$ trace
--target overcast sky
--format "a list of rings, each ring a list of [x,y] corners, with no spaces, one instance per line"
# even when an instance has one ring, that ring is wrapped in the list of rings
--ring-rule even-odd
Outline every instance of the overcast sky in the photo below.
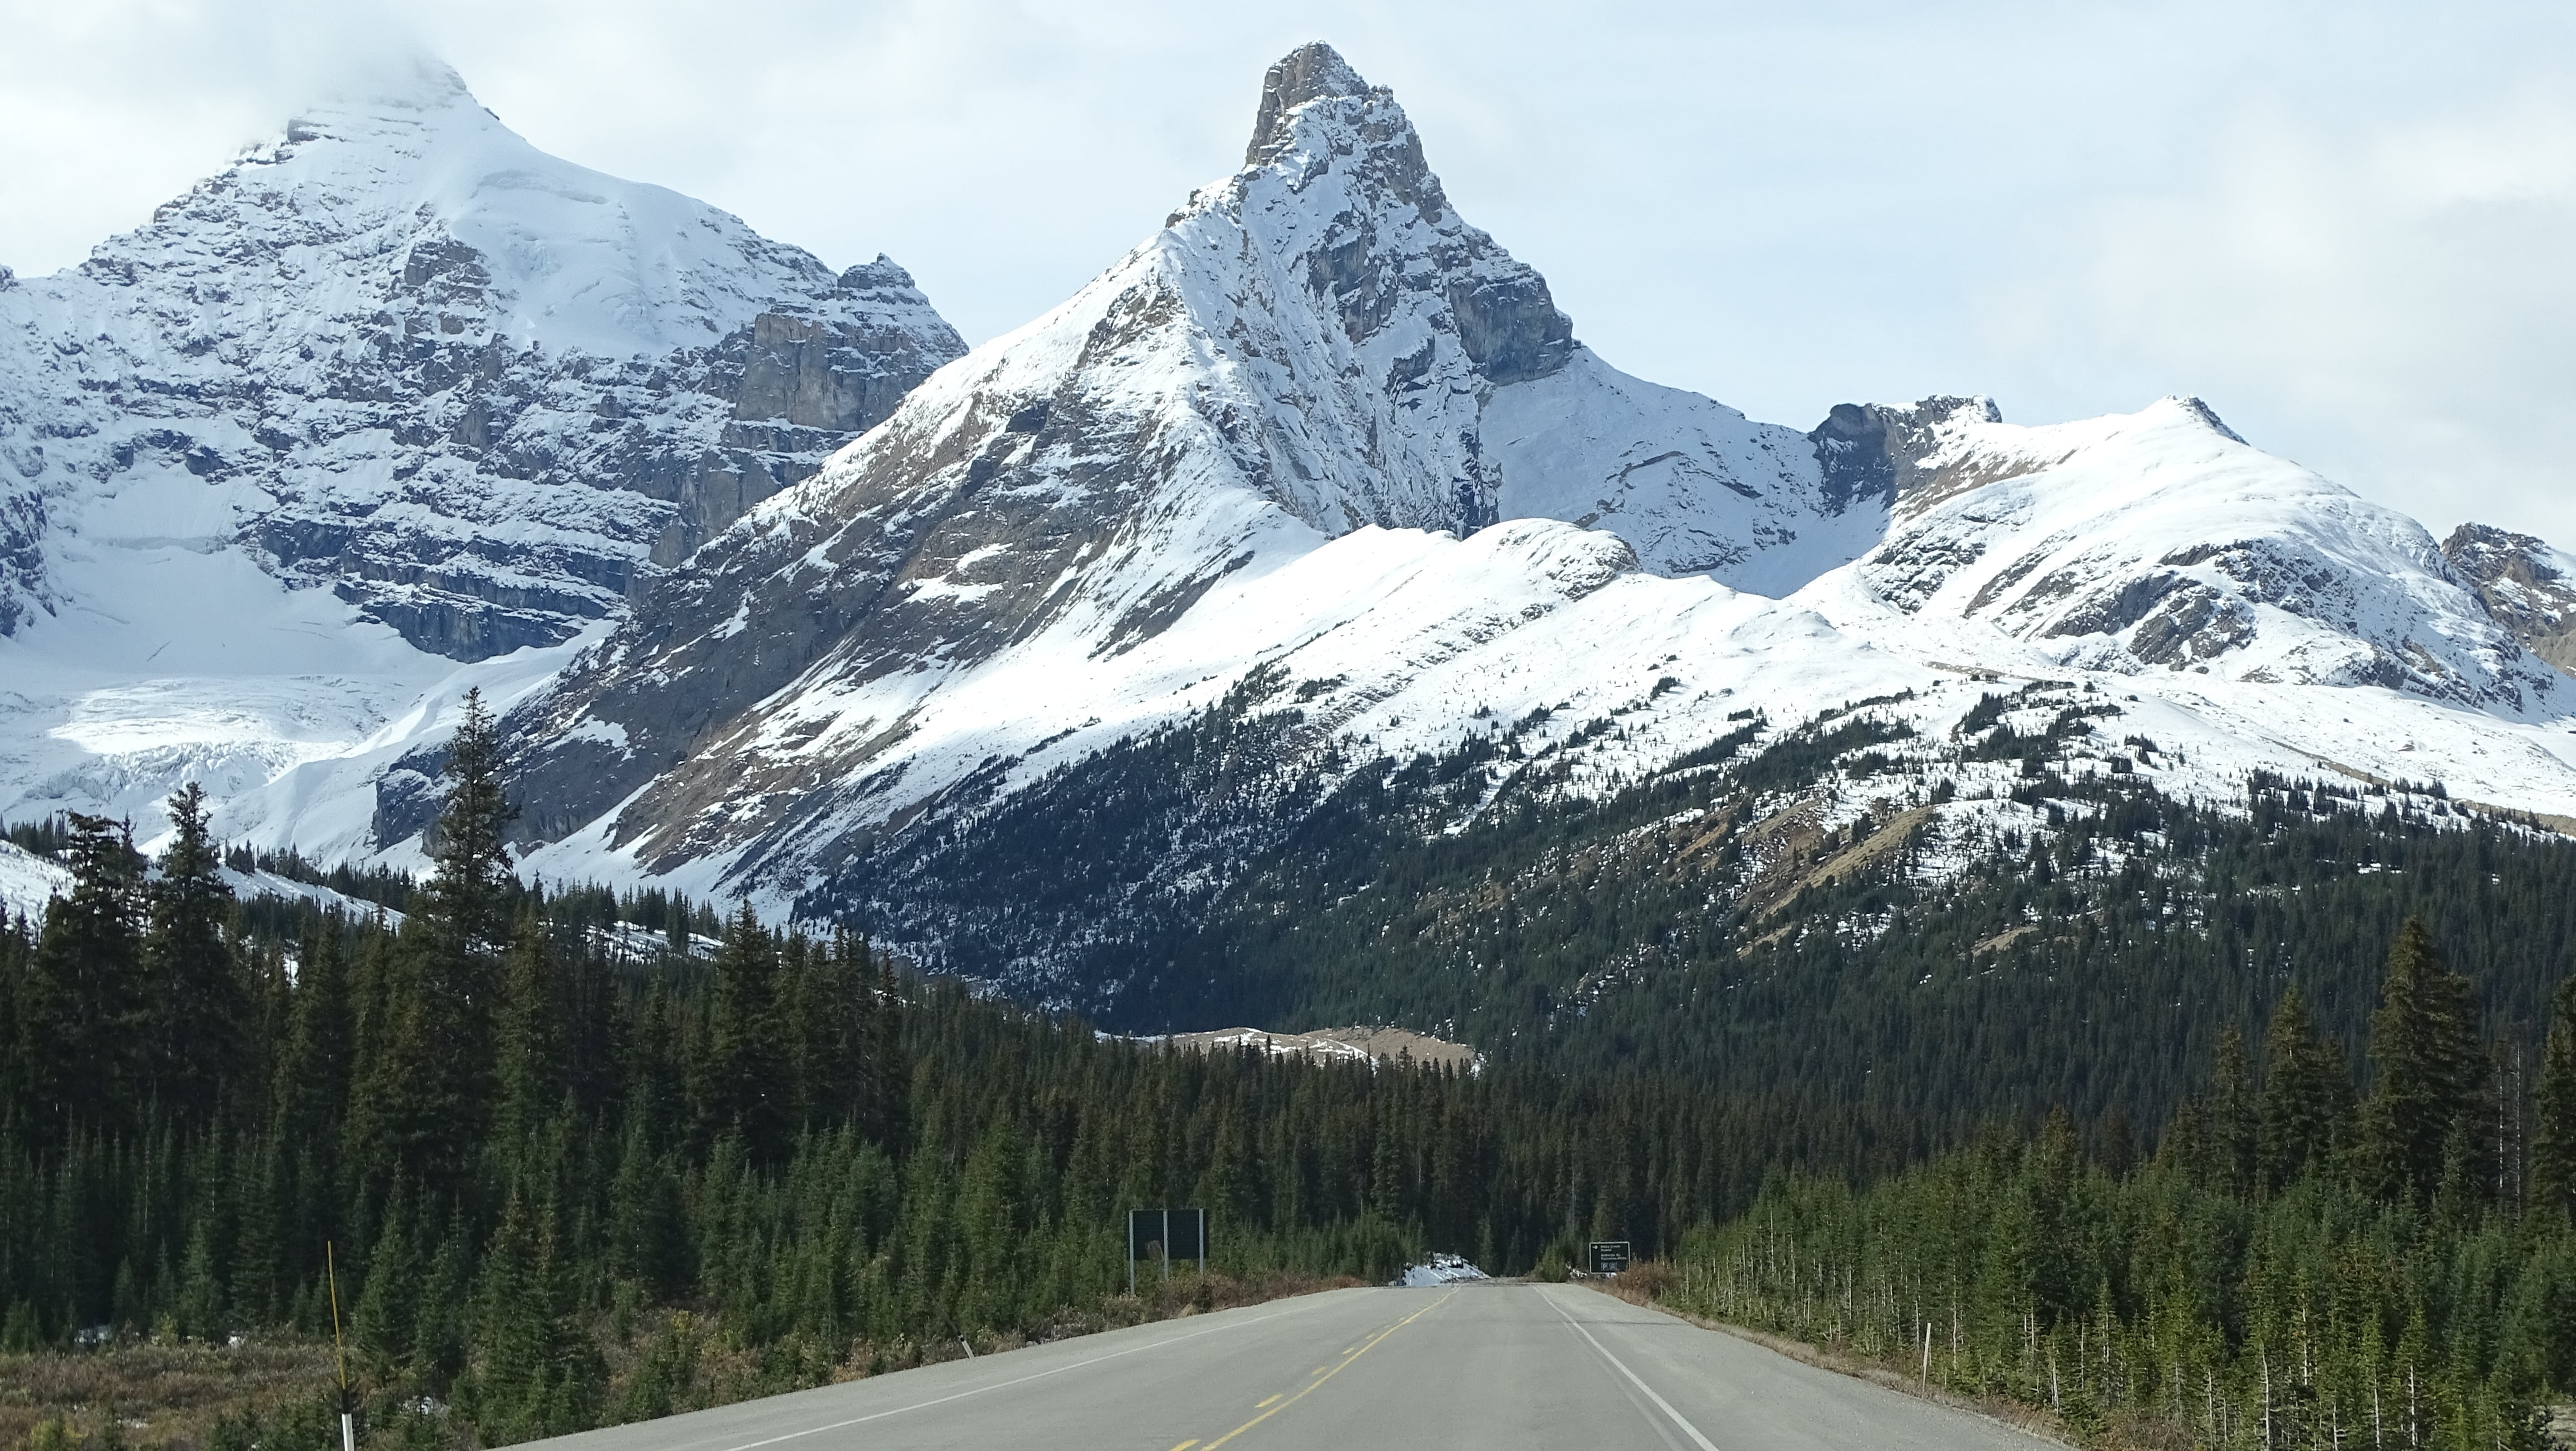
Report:
[[[1238,164],[1267,62],[1318,37],[1403,100],[1459,211],[1544,272],[1581,338],[1624,369],[1805,428],[1835,402],[1983,391],[2024,423],[2134,410],[2166,392],[2202,395],[2244,436],[2447,529],[2466,517],[2535,530],[2576,549],[2576,6],[2557,0],[2428,3],[1698,3],[1062,4],[837,0],[462,0],[441,4],[0,0],[0,261],[30,275],[65,266],[279,125],[303,100],[348,87],[411,47],[444,57],[506,123],[557,155],[705,198],[839,266],[889,252],[971,341],[1008,329],[1057,301],[1150,232],[1189,190]]]

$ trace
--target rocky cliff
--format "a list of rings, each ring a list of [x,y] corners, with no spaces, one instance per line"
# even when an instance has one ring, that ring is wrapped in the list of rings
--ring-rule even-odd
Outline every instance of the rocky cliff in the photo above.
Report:
[[[732,217],[673,193],[604,176],[536,152],[477,104],[453,74],[432,67],[394,94],[315,110],[68,272],[0,287],[0,633],[79,603],[81,537],[116,538],[118,511],[182,485],[193,535],[210,548],[245,548],[289,586],[327,588],[424,650],[466,661],[567,637],[864,430],[962,345],[900,268],[885,259],[835,274],[806,252],[763,239]]]

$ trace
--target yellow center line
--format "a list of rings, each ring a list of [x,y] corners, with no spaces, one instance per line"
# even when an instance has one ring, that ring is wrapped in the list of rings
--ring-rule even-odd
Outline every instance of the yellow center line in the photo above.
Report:
[[[1328,1368],[1319,1366],[1309,1374],[1321,1376],[1327,1373]]]
[[[1172,1451],[1188,1451],[1200,1443],[1194,1438],[1182,1442],[1170,1449]]]
[[[1275,1394],[1257,1403],[1256,1409],[1268,1408],[1283,1399],[1281,1394]]]
[[[1226,1434],[1206,1443],[1204,1451],[1215,1451],[1259,1424],[1293,1405],[1399,1329],[1437,1308],[1459,1292],[1453,1289],[1430,1304],[1377,1332],[1346,1352],[1346,1359],[1310,1381],[1308,1385],[1282,1400],[1279,1396],[1260,1404],[1269,1408]]]

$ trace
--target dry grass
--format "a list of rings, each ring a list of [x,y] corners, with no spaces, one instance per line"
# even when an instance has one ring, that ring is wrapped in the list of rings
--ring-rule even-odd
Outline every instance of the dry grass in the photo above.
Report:
[[[337,1379],[329,1344],[289,1338],[261,1338],[234,1346],[140,1343],[114,1345],[94,1351],[0,1354],[0,1447],[26,1447],[38,1425],[59,1417],[75,1439],[89,1440],[113,1424],[125,1442],[139,1450],[203,1444],[218,1415],[261,1412],[330,1393]]]
[[[22,1451],[33,1443],[37,1427],[59,1419],[73,1444],[97,1451],[120,1440],[134,1451],[178,1451],[205,1446],[219,1416],[266,1419],[287,1405],[314,1402],[337,1386],[331,1345],[290,1337],[260,1337],[235,1346],[131,1342],[94,1350],[0,1355],[0,1451]],[[1248,1305],[1361,1283],[1347,1277],[1262,1276],[1242,1279],[1214,1274],[1154,1283],[1024,1331],[975,1335],[971,1353],[980,1356],[1074,1336]],[[667,1402],[674,1411],[721,1405],[787,1389],[760,1350],[734,1344],[706,1318],[673,1309],[647,1316],[623,1339],[610,1339],[604,1323],[602,1352],[610,1375],[605,1404],[615,1406],[627,1382],[641,1370],[654,1334],[681,1328],[686,1360]],[[843,1381],[965,1357],[970,1352],[960,1339],[902,1339],[887,1343],[861,1340],[818,1357],[796,1381]]]

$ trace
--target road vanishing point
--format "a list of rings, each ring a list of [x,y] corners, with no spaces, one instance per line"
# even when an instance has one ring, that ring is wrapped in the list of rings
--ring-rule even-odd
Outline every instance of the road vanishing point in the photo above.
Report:
[[[537,1443],[564,1451],[890,1451],[900,1448],[1101,1448],[1112,1451],[1346,1451],[1375,1447],[1584,1448],[1618,1451],[1805,1451],[1809,1448],[1928,1448],[1932,1451],[2031,1451],[2044,1443],[1988,1420],[1799,1362],[1752,1343],[1577,1286],[1471,1283],[1437,1288],[1352,1288],[1081,1337]]]

